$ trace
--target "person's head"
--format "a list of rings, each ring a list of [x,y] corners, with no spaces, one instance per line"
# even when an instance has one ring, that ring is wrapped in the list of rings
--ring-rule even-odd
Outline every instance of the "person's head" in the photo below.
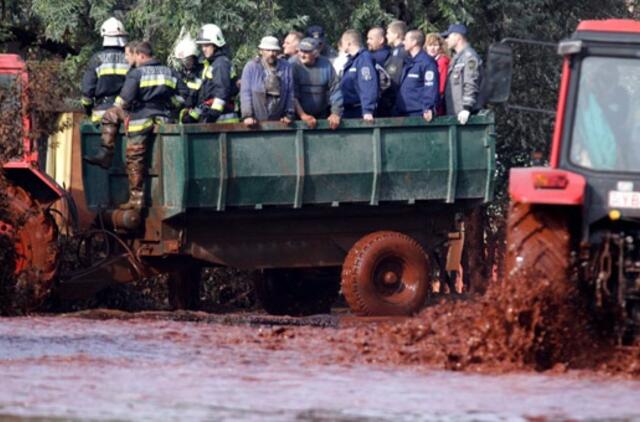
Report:
[[[298,52],[299,44],[303,37],[303,33],[296,31],[291,31],[286,36],[283,41],[283,54],[289,57],[295,56]]]
[[[407,30],[406,24],[403,21],[397,20],[390,23],[387,28],[386,32],[386,36],[387,42],[391,47],[396,47],[402,43]]]
[[[441,34],[446,41],[447,47],[457,52],[462,50],[468,43],[467,40],[467,36],[468,32],[467,28],[464,24],[456,23],[449,26],[448,30]]]
[[[357,30],[349,29],[343,33],[340,42],[340,49],[346,53],[352,55],[356,53],[361,49],[362,45],[362,41],[360,33]]]
[[[143,41],[136,44],[135,49],[135,62],[137,67],[147,62],[152,59],[153,55],[153,51],[152,47],[150,43],[146,41]]]
[[[113,17],[111,17],[102,24],[100,29],[100,33],[103,38],[103,47],[124,47],[127,42],[127,34],[121,21]]]
[[[179,60],[181,65],[184,69],[188,71],[192,70],[195,66],[197,62],[198,49],[196,44],[191,38],[187,38],[180,41],[176,46],[174,50],[174,56]]]
[[[125,46],[125,59],[129,65],[131,67],[135,66],[135,50],[137,43],[136,41],[129,41]]]
[[[258,47],[260,56],[264,62],[271,66],[275,65],[279,54],[281,50],[279,42],[277,38],[272,36],[266,36],[262,38],[262,39]]]
[[[424,48],[427,53],[434,58],[442,54],[446,55],[446,48],[444,40],[438,33],[430,33],[426,35],[425,40]]]
[[[385,32],[383,28],[379,27],[374,27],[368,31],[367,36],[367,46],[370,51],[375,51],[380,49],[384,47],[385,43]]]
[[[319,42],[313,38],[307,37],[302,40],[299,45],[299,49],[298,56],[301,63],[307,66],[313,66],[316,62],[319,55]]]
[[[318,42],[320,51],[324,48],[325,42],[325,32],[323,27],[319,25],[313,25],[309,27],[308,28],[306,32],[306,37],[308,37],[315,38]]]
[[[201,49],[204,57],[208,59],[214,56],[216,50],[225,46],[226,42],[221,29],[217,25],[211,24],[206,24],[201,27],[196,40],[196,44],[201,46]]]
[[[422,31],[418,30],[412,30],[407,32],[405,36],[403,41],[405,50],[414,56],[423,48],[425,37]]]

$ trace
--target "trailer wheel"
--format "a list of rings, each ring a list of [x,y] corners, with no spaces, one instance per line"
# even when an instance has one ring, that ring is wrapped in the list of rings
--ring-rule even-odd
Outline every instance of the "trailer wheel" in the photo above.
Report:
[[[353,313],[361,315],[410,315],[419,311],[425,303],[430,287],[430,273],[428,257],[421,245],[410,237],[401,233],[388,231],[381,231],[367,235],[353,245],[344,262],[342,273],[342,292]]]
[[[52,217],[21,187],[11,185],[7,187],[8,215],[13,228],[5,232],[9,243],[13,244],[13,253],[10,253],[13,264],[13,275],[0,281],[0,313],[8,314],[29,312],[40,306],[50,295],[57,272],[58,258],[59,252],[57,242],[58,233],[56,224]]]
[[[254,276],[254,285],[257,298],[267,313],[274,315],[282,315],[301,316],[325,313],[329,313],[333,302],[338,294],[338,282],[339,274],[331,269],[267,269]]]
[[[571,242],[569,226],[569,213],[561,207],[553,207],[511,202],[507,222],[507,250],[505,262],[505,276],[509,279],[516,280],[524,276],[539,278],[553,279],[561,282],[567,279],[570,266],[570,246]]]
[[[198,264],[193,263],[179,266],[169,273],[168,282],[168,296],[171,309],[176,310],[197,310],[200,305],[200,290],[202,283],[202,266]]]

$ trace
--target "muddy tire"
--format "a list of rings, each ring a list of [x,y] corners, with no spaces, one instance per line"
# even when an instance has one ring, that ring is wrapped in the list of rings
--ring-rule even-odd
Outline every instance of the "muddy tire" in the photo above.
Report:
[[[195,310],[199,309],[201,300],[200,295],[202,280],[202,267],[197,264],[180,266],[175,270],[170,272],[167,282],[168,284],[168,296],[170,308],[174,310]]]
[[[367,235],[353,245],[344,262],[342,273],[341,288],[347,302],[353,313],[360,315],[380,316],[409,315],[416,313],[424,306],[430,287],[430,267],[428,257],[421,245],[410,237],[401,233],[388,231],[381,231]]]
[[[12,247],[8,254],[13,266],[12,277],[4,277],[0,282],[0,313],[5,314],[24,313],[37,309],[50,295],[58,269],[58,258],[59,252],[57,243],[58,233],[56,224],[51,215],[46,212],[41,205],[35,202],[25,190],[17,186],[9,186],[7,190],[8,206],[8,214],[12,230],[5,231],[6,241]]]
[[[283,315],[300,316],[330,313],[332,304],[338,295],[338,286],[339,274],[331,270],[311,270],[273,269],[268,269],[254,276],[254,286],[257,298],[265,311],[273,315]]]
[[[511,280],[518,280],[525,276],[535,279],[546,279],[551,281],[564,282],[569,278],[571,242],[569,224],[571,215],[565,207],[558,206],[533,205],[511,202],[507,222],[507,250],[504,275]]]

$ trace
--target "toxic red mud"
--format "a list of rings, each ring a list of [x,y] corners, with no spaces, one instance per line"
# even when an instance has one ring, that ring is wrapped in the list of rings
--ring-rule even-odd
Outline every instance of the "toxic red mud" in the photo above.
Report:
[[[640,417],[637,401],[640,382],[601,378],[530,374],[483,375],[426,369],[422,367],[391,364],[364,364],[359,356],[363,347],[349,340],[372,321],[348,321],[340,326],[338,317],[317,317],[311,322],[325,327],[276,326],[155,320],[174,316],[205,320],[210,317],[203,314],[146,314],[145,318],[101,320],[61,317],[5,318],[0,325],[0,378],[0,415],[24,418],[163,420],[412,420],[436,419],[457,420],[589,419],[606,418],[632,419]],[[259,315],[226,316],[228,323],[236,317],[246,322],[253,318],[270,319]],[[105,317],[109,313],[92,313],[84,316]],[[126,314],[110,314],[130,318]]]

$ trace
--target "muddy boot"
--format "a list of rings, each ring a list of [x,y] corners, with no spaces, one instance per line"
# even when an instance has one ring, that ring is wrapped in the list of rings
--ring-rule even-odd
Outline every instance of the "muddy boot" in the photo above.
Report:
[[[97,154],[93,156],[86,156],[82,158],[90,164],[99,166],[105,169],[109,169],[112,163],[114,152],[114,148],[118,132],[118,119],[117,115],[112,116],[110,112],[112,110],[108,110],[103,117],[102,121],[101,138],[101,147]]]
[[[114,154],[112,149],[109,149],[104,146],[101,146],[99,151],[95,155],[91,156],[84,156],[83,159],[88,163],[92,165],[96,165],[108,170],[111,166]]]
[[[128,210],[132,209],[140,211],[144,206],[144,167],[143,163],[130,161],[127,164],[129,183],[129,199],[127,203],[121,205],[119,209]]]
[[[119,208],[123,210],[135,210],[140,211],[144,206],[144,194],[143,190],[137,189],[130,189],[129,194],[129,199],[127,203],[122,204]]]

